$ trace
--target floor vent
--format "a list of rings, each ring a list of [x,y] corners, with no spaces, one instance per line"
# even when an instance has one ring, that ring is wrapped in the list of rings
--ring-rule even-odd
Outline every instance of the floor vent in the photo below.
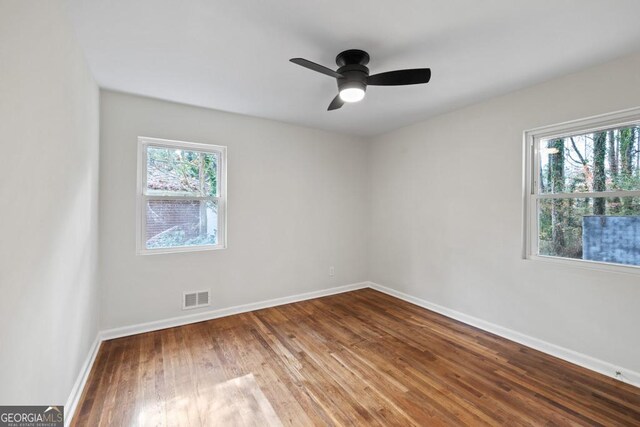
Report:
[[[200,307],[209,306],[209,290],[202,290],[200,291],[192,291],[183,293],[183,302],[182,306],[183,310],[189,309],[200,308]]]

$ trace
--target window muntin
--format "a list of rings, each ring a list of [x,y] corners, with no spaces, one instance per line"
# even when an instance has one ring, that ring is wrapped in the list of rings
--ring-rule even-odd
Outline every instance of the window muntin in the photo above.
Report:
[[[634,267],[640,266],[640,109],[635,109],[525,132],[526,153],[525,240],[525,255],[530,258],[541,257],[583,261],[598,265],[602,263]]]
[[[139,138],[138,227],[137,249],[142,254],[216,249],[225,248],[225,189],[224,176],[226,147],[148,138]]]

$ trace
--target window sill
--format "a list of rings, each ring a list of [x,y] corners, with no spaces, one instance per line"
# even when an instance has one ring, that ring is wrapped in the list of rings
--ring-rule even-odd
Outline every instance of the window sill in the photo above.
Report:
[[[226,249],[226,245],[206,245],[208,246],[176,247],[170,248],[148,249],[137,249],[136,255],[154,255],[159,254],[182,253],[191,252],[214,251],[219,250]]]
[[[627,265],[575,259],[540,255],[528,255],[526,260],[540,261],[555,264],[565,265],[570,267],[591,270],[605,271],[635,275],[640,275],[640,266]]]

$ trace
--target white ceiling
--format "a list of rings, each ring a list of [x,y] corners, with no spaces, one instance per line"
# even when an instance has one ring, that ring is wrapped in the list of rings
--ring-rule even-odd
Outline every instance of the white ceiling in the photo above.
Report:
[[[100,87],[189,104],[358,135],[375,135],[462,106],[640,50],[640,0],[627,0],[347,0],[309,1],[291,0],[68,0],[74,25],[95,77]],[[371,74],[401,68],[432,67],[432,79],[428,85],[400,87],[369,87],[365,101],[327,113],[327,106],[337,92],[335,80],[288,62],[289,58],[302,57],[335,69],[335,54],[349,48],[364,49],[371,55]]]

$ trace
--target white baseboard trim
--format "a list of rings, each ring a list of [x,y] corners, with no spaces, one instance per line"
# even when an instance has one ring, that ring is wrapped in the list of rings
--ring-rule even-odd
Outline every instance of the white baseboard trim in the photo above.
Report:
[[[102,341],[100,337],[100,333],[99,331],[96,337],[88,352],[87,357],[72,388],[71,392],[64,407],[65,412],[64,415],[65,419],[64,426],[68,427],[70,424],[76,409],[92,368]]]
[[[369,287],[369,282],[361,282],[342,286],[278,298],[209,311],[185,316],[174,317],[170,319],[162,320],[100,331],[97,336],[82,367],[65,405],[65,426],[69,425],[75,414],[79,401],[96,358],[102,341],[160,330],[218,318],[281,305],[353,291]]]
[[[536,338],[512,330],[422,299],[404,293],[396,290],[373,282],[369,282],[369,287],[384,293],[459,321],[518,343],[564,360],[615,379],[640,387],[640,373],[604,361]],[[622,372],[621,376],[616,376],[616,372]]]
[[[640,373],[579,353],[474,317],[372,282],[362,282],[347,285],[241,305],[173,318],[106,330],[99,332],[90,349],[65,406],[65,426],[69,425],[73,417],[95,360],[102,341],[194,323],[291,303],[367,288],[371,288],[494,334],[570,362],[585,368],[628,383],[640,387]],[[616,371],[622,372],[622,378],[615,377]]]
[[[299,294],[252,303],[214,310],[162,320],[149,322],[128,326],[106,330],[101,332],[101,339],[106,340],[153,331],[205,321],[228,316],[301,301],[326,296],[347,292],[368,287],[369,282],[361,282],[352,284]]]
[[[361,282],[352,284],[278,298],[226,308],[213,310],[190,315],[176,317],[164,320],[150,322],[118,328],[111,329],[98,332],[97,336],[89,352],[65,405],[65,426],[69,426],[77,408],[81,396],[94,363],[101,343],[107,340],[184,325],[257,310],[341,293],[352,291],[369,287],[369,282]]]

